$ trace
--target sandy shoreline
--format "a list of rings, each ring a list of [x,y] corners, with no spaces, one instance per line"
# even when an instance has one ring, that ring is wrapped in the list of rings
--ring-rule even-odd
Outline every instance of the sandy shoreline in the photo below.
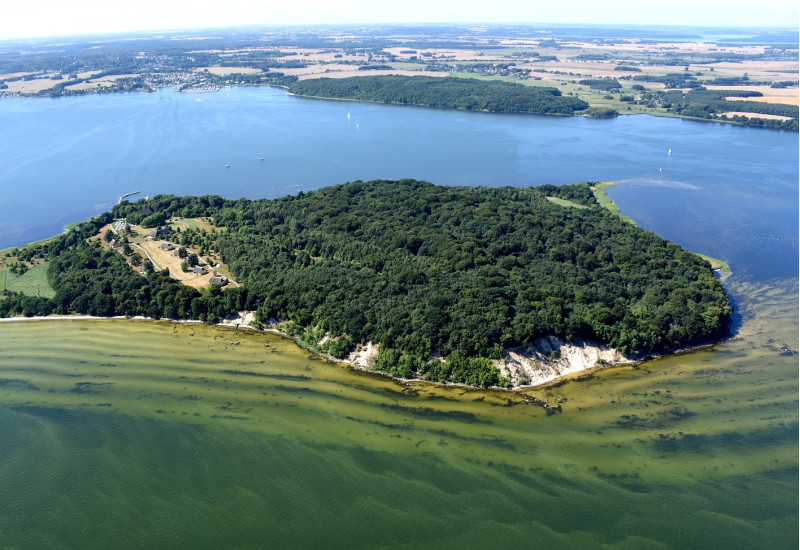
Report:
[[[385,376],[403,384],[418,382],[440,386],[454,386],[483,389],[465,384],[435,382],[418,378],[402,378],[371,369],[371,363],[378,351],[378,346],[369,342],[355,350],[347,359],[338,359],[328,354],[306,348],[297,344],[300,349],[304,349],[332,363],[346,365],[353,370]],[[588,370],[620,363],[615,361],[602,364],[580,365],[569,364],[564,370],[548,365],[545,374],[521,379],[528,383],[519,384],[519,377],[512,377],[504,361],[496,365],[501,374],[508,375],[513,384],[511,388],[492,386],[492,389],[512,390],[542,386],[570,375]],[[46,317],[12,317],[0,318],[0,323],[55,321],[86,321],[90,320],[125,319],[135,321],[164,321],[172,323],[195,324],[203,324],[203,321],[192,319],[154,319],[142,316],[128,317],[120,315],[112,317],[101,317],[90,315],[53,315]],[[296,338],[273,327],[258,329],[249,324],[254,317],[253,312],[245,312],[235,318],[227,319],[214,326],[249,329],[256,332],[264,332],[297,342]],[[531,370],[530,364],[539,357],[531,357],[518,348],[507,351],[507,358],[512,358],[510,362],[523,363]],[[567,349],[564,356],[574,354],[573,350]],[[536,350],[534,354],[540,354]]]
[[[511,391],[543,387],[567,379],[571,376],[583,375],[605,367],[634,365],[643,361],[679,353],[684,353],[714,345],[718,341],[714,341],[634,358],[626,357],[614,350],[598,344],[580,339],[574,343],[552,336],[540,339],[526,348],[507,348],[504,359],[493,361],[500,374],[506,376],[512,384],[510,388],[494,386],[487,388],[457,383],[445,383],[415,378],[411,379],[399,377],[371,369],[370,361],[377,355],[378,346],[369,342],[359,347],[345,359],[338,359],[328,354],[300,346],[296,338],[273,327],[258,329],[249,324],[254,318],[254,312],[242,312],[239,316],[227,319],[212,326],[244,329],[271,334],[291,340],[300,348],[310,352],[331,363],[345,365],[353,370],[387,377],[406,385],[413,382],[443,386],[453,386],[477,389],[490,389]],[[105,320],[123,320],[160,321],[185,324],[206,324],[200,320],[155,319],[142,316],[127,317],[123,316],[104,317],[87,315],[54,315],[45,317],[16,317],[0,318],[0,323],[56,321]],[[559,349],[559,358],[549,360],[548,353]]]

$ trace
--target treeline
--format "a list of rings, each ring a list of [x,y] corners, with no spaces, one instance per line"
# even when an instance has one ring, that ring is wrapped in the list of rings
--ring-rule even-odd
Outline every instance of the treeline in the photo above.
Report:
[[[578,84],[588,86],[593,89],[596,89],[604,91],[618,91],[622,86],[618,80],[611,78],[599,78],[595,79],[583,79],[577,82]]]
[[[660,91],[651,92],[642,96],[643,101],[660,106],[671,112],[684,116],[705,119],[722,118],[725,113],[732,112],[753,113],[754,118],[743,117],[730,118],[734,121],[744,125],[798,131],[798,106],[727,98],[732,97],[761,97],[761,92],[738,90],[708,90],[704,88],[698,88],[684,93],[680,90]],[[792,117],[788,120],[766,119],[755,118],[759,114]],[[727,119],[726,115],[723,120]]]
[[[438,187],[423,182],[403,180],[349,183],[275,200],[229,200],[218,197],[155,197],[146,203],[157,215],[212,216],[215,225],[227,228],[202,245],[215,247],[244,287],[196,291],[149,267],[146,277],[134,272],[121,255],[86,240],[113,217],[135,216],[145,203],[115,205],[114,211],[75,229],[33,252],[50,260],[49,277],[57,296],[50,301],[30,300],[13,294],[0,301],[0,315],[18,314],[77,313],[200,319],[210,322],[235,311],[255,308],[258,323],[282,322],[284,329],[313,344],[325,333],[330,337],[323,349],[341,358],[359,344],[371,341],[381,345],[376,367],[396,375],[422,377],[434,381],[490,385],[502,383],[489,359],[501,357],[504,347],[525,345],[544,335],[588,338],[635,355],[703,342],[725,333],[732,307],[706,261],[674,244],[622,221],[597,205],[588,184],[531,188],[478,188]],[[587,207],[581,209],[554,204],[546,197],[558,197]],[[437,353],[446,360],[430,360]]]
[[[556,88],[535,87],[501,81],[485,81],[473,79],[385,75],[387,76],[355,77],[336,79],[308,79],[293,83],[288,87],[291,93],[307,96],[450,108],[478,111],[568,115],[587,108],[588,104],[580,99],[562,96]]]

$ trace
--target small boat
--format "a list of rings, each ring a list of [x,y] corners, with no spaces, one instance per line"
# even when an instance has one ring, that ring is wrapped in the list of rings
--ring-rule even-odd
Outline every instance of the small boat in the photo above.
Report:
[[[230,168],[230,164],[226,164],[225,167],[226,168]]]
[[[263,161],[265,160],[264,157],[259,157],[259,161]]]
[[[671,155],[672,149],[671,151],[671,147],[668,151],[668,155]]]
[[[351,115],[350,116],[350,112],[347,113],[347,118],[350,119]]]

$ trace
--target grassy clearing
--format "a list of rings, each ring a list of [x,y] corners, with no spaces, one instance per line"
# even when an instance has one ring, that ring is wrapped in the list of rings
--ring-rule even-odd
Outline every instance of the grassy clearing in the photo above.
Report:
[[[589,207],[583,205],[564,199],[556,197],[546,197],[549,201],[558,205],[566,207],[571,207],[581,209],[585,209]]]
[[[616,186],[616,183],[610,182],[602,182],[590,187],[599,205],[616,215],[625,222],[636,225],[636,222],[631,218],[623,214],[617,205],[608,196],[606,190],[607,188]]]
[[[11,272],[9,268],[0,269],[0,291],[7,290],[20,293],[31,296],[38,296],[47,298],[51,298],[55,296],[55,291],[50,285],[47,279],[47,273],[48,263],[44,262],[36,265],[22,275],[17,275]]]
[[[215,231],[219,232],[223,229],[216,226],[212,226],[209,222],[202,218],[192,218],[172,217],[167,224],[175,230],[179,229],[184,230],[188,228],[202,230],[210,233],[213,227]]]
[[[701,257],[707,261],[711,264],[712,269],[721,271],[726,272],[731,272],[731,268],[726,262],[701,254],[696,254]]]

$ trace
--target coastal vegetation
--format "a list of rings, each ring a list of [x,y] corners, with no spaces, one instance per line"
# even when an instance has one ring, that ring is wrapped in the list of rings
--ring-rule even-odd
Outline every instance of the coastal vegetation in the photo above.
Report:
[[[340,358],[368,341],[380,345],[375,368],[398,376],[481,385],[504,384],[490,360],[500,358],[504,348],[523,345],[547,335],[589,339],[634,355],[669,350],[725,335],[732,307],[706,260],[626,222],[599,205],[589,184],[519,188],[440,187],[416,180],[352,182],[275,200],[230,200],[217,197],[157,196],[147,201],[148,216],[207,217],[226,231],[207,232],[187,231],[185,244],[218,254],[242,285],[224,290],[218,284],[199,290],[177,283],[166,270],[158,271],[145,259],[145,275],[135,272],[120,254],[103,245],[100,230],[114,219],[142,216],[144,201],[116,205],[113,210],[25,253],[48,261],[48,277],[56,295],[50,299],[7,292],[0,302],[0,316],[80,313],[214,321],[241,310],[255,310],[258,326],[279,324],[283,331],[314,343],[324,339],[321,350]]]

